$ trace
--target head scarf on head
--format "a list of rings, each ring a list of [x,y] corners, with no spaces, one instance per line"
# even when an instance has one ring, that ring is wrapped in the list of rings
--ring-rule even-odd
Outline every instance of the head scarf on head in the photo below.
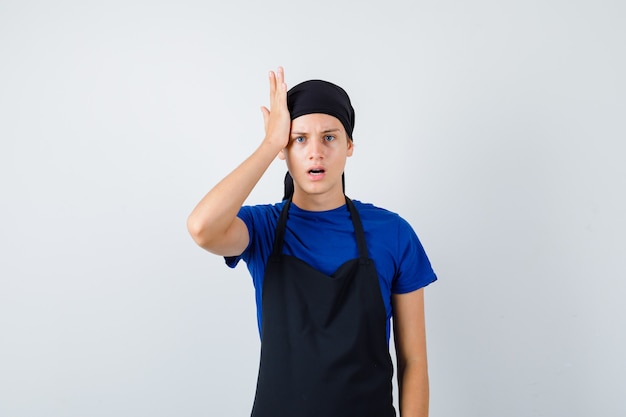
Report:
[[[307,114],[318,113],[327,114],[337,118],[341,122],[345,129],[347,136],[353,141],[353,132],[355,120],[355,113],[348,95],[344,89],[332,83],[321,80],[310,80],[301,83],[291,88],[287,93],[287,104],[290,114],[291,120]],[[293,195],[294,189],[293,180],[288,171],[284,180],[285,190],[283,201],[289,198]],[[344,177],[342,175],[342,182],[345,191]]]

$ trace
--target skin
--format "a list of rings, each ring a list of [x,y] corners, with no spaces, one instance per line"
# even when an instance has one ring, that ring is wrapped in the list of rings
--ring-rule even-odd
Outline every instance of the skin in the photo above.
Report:
[[[343,126],[335,117],[324,114],[303,115],[291,121],[286,101],[287,87],[284,80],[284,70],[279,67],[277,71],[269,73],[270,98],[270,108],[262,107],[265,129],[265,137],[257,149],[235,169],[211,189],[196,206],[188,218],[187,225],[189,232],[196,243],[207,251],[222,256],[236,256],[242,254],[249,242],[248,230],[244,222],[236,216],[238,211],[276,156],[285,161],[294,181],[293,203],[302,209],[312,211],[330,210],[345,205],[345,199],[341,179],[347,159],[353,154],[354,147]],[[394,340],[397,352],[400,417],[428,417],[429,387],[427,365],[423,289],[405,294],[393,294],[392,299],[394,314]]]
[[[339,207],[345,204],[345,199],[341,179],[347,159],[353,152],[353,145],[340,121],[334,117],[326,114],[307,114],[294,119],[292,123],[289,144],[279,153],[279,158],[286,161],[288,169],[294,180],[294,191],[293,202],[299,207],[306,210],[315,211],[327,210]]]
[[[397,375],[399,391],[399,405],[400,417],[427,417],[429,413],[429,385],[427,359],[424,302],[424,290],[420,289],[409,293],[392,295],[394,336],[397,358]]]

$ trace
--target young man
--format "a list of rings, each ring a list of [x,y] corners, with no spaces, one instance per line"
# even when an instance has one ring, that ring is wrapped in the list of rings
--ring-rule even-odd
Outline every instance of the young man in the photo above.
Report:
[[[270,109],[262,106],[266,135],[260,146],[238,167],[214,187],[197,205],[188,219],[188,228],[196,243],[208,251],[225,257],[228,265],[234,267],[241,258],[246,262],[255,286],[258,324],[261,337],[261,359],[252,417],[391,417],[396,415],[392,402],[392,363],[389,353],[390,319],[393,315],[395,344],[397,353],[400,415],[404,417],[424,417],[428,415],[429,391],[426,350],[423,287],[437,279],[417,237],[407,222],[394,213],[346,197],[343,188],[343,174],[347,158],[353,154],[354,111],[346,92],[334,84],[318,80],[306,81],[287,91],[283,68],[270,73]],[[276,156],[287,162],[286,197],[278,204],[242,207],[249,194]]]

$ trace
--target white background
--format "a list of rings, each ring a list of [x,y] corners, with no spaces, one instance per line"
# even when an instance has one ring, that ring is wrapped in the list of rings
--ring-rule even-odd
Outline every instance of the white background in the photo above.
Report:
[[[626,6],[621,0],[431,1],[146,1],[0,1],[0,417],[248,416],[255,388],[259,346],[251,281],[243,264],[233,271],[194,244],[186,232],[186,216],[206,191],[256,148],[264,133],[260,106],[268,104],[267,72],[283,64],[289,85],[311,78],[327,79],[346,88],[356,109],[355,152],[346,170],[348,196],[397,211],[416,228],[440,280],[426,290],[432,417],[626,416],[626,306],[626,167],[624,154],[626,102]],[[276,202],[282,195],[283,162],[277,160],[249,199],[249,203]]]

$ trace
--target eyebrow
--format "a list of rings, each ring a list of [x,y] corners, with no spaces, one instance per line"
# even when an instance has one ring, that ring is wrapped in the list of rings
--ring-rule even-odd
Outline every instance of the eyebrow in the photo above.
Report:
[[[321,133],[323,134],[339,132],[341,130],[338,128],[330,128],[332,129],[327,129],[322,131]],[[295,131],[291,132],[291,135],[297,135],[299,136],[308,134],[308,132],[302,132]]]

